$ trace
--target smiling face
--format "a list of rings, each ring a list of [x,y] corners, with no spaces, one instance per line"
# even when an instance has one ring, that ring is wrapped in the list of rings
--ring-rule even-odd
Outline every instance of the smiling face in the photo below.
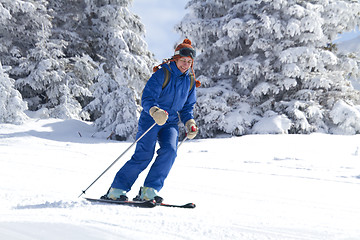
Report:
[[[193,64],[193,59],[190,57],[182,57],[176,60],[175,61],[177,67],[181,72],[182,73],[186,72],[191,66],[192,62]]]

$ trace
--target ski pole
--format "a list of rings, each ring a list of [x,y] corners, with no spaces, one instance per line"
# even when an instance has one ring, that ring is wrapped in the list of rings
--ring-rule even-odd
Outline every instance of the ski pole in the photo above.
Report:
[[[188,138],[186,135],[185,137],[179,144],[177,148],[178,150],[179,148]]]
[[[143,137],[157,124],[155,123],[147,129],[141,136],[126,149],[111,165],[101,174],[84,190],[82,192],[78,197],[79,197],[86,193],[87,190],[99,179],[117,162],[130,148],[134,145]]]
[[[177,148],[177,149],[188,139],[187,134],[186,132],[185,138],[180,142],[180,143]],[[195,132],[196,130],[196,129],[193,125],[192,127],[192,131]]]

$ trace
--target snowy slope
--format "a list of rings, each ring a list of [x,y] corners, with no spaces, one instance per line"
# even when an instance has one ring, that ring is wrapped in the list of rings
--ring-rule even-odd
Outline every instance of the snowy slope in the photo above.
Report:
[[[49,120],[31,119],[26,124],[18,126],[0,123],[0,239],[22,240],[63,239],[197,239],[242,239],[246,240],[321,239],[360,239],[360,155],[360,136],[339,136],[318,134],[304,135],[251,135],[243,137],[187,141],[180,147],[176,163],[161,193],[166,202],[175,203],[196,202],[197,209],[172,209],[166,208],[142,209],[120,206],[92,204],[77,196],[131,144],[111,141],[91,137],[95,130],[89,124],[74,120]],[[132,155],[133,149],[122,159],[91,188],[85,194],[89,197],[98,197],[106,192],[116,171]],[[128,197],[134,197],[145,176],[141,175]]]

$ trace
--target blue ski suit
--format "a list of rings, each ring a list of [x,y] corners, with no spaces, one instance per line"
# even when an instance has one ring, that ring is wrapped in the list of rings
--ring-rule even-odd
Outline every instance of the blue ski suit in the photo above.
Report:
[[[111,187],[129,191],[141,172],[149,165],[153,158],[157,140],[160,146],[157,152],[157,156],[149,171],[144,183],[144,187],[150,187],[160,191],[164,184],[164,181],[168,175],[177,155],[177,150],[179,130],[178,127],[179,118],[185,124],[188,120],[193,119],[193,108],[196,101],[196,89],[195,84],[190,90],[190,69],[183,73],[178,69],[175,62],[170,62],[170,64],[163,64],[161,69],[155,72],[148,81],[144,89],[142,97],[142,110],[138,124],[137,139],[155,123],[149,112],[151,107],[156,106],[168,112],[168,121],[162,126],[156,125],[141,139],[137,142],[135,152],[132,157],[117,173]],[[162,89],[165,76],[164,67],[170,71],[170,76],[168,84]]]

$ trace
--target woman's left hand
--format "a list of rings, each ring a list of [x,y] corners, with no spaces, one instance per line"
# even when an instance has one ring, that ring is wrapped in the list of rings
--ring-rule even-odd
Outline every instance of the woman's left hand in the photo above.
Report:
[[[196,136],[198,132],[198,128],[194,119],[191,119],[187,121],[185,125],[187,133],[187,137],[190,139],[196,138],[194,137]]]

